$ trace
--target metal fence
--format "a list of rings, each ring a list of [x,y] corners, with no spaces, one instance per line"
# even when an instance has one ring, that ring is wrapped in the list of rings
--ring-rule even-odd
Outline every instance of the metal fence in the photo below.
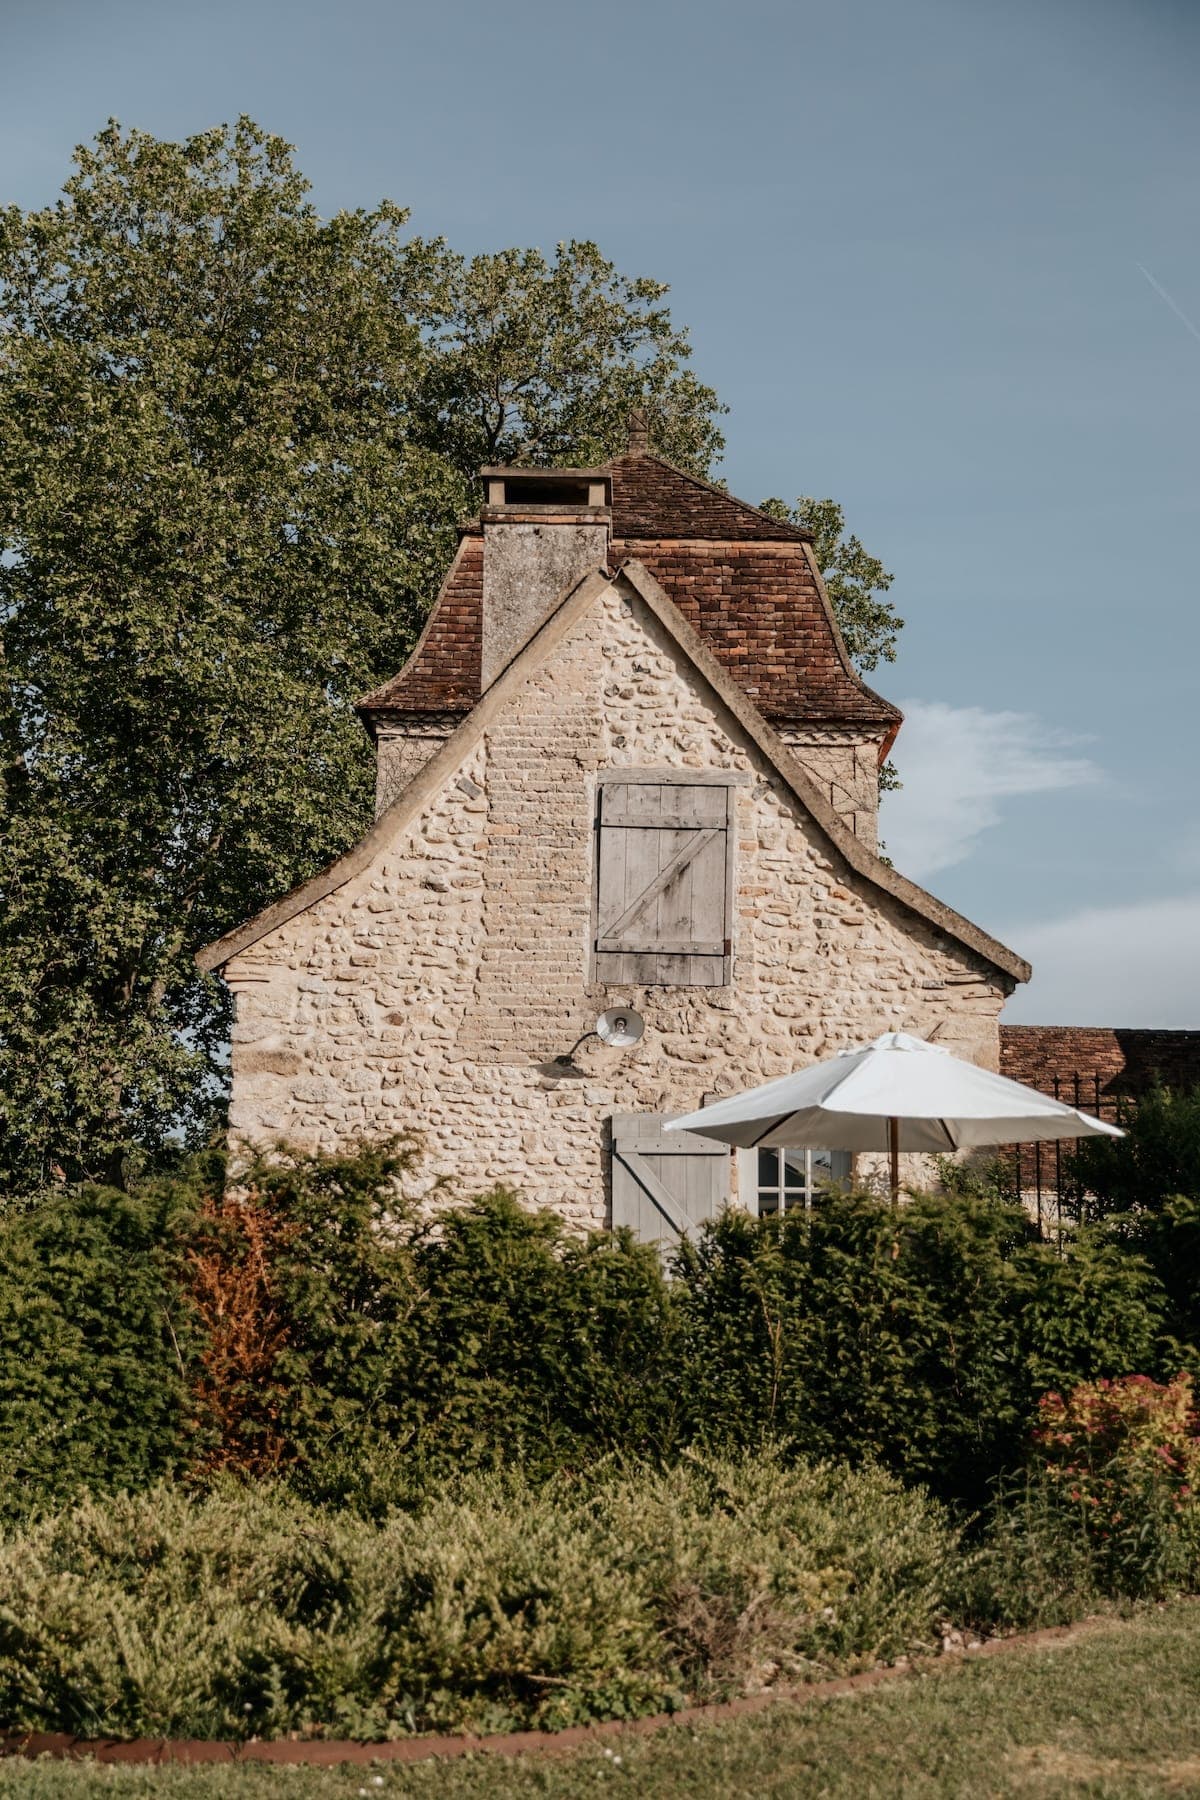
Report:
[[[1065,1221],[1079,1221],[1087,1218],[1089,1196],[1074,1167],[1078,1140],[1010,1146],[1001,1152],[1001,1162],[1015,1197],[1034,1214],[1042,1234],[1060,1233]],[[1102,1074],[1076,1071],[1053,1077],[1043,1090],[1062,1102],[1113,1124],[1123,1123],[1135,1102],[1129,1094],[1106,1093]]]

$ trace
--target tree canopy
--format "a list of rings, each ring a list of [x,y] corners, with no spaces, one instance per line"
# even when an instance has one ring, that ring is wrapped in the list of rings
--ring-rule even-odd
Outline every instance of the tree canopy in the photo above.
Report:
[[[205,1138],[220,1117],[229,1004],[219,983],[194,970],[193,950],[333,859],[371,818],[371,757],[351,702],[403,665],[447,564],[478,466],[492,460],[595,463],[620,449],[631,403],[645,407],[657,449],[683,467],[708,475],[722,450],[719,400],[690,370],[687,333],[672,322],[661,282],[624,276],[589,242],[463,258],[442,242],[406,235],[407,213],[390,202],[320,218],[288,145],[245,119],[174,144],[111,123],[77,161],[54,207],[0,212],[0,890],[0,1184],[30,1188],[52,1172],[120,1180],[134,1157]],[[891,652],[861,597],[890,580],[841,529],[840,512],[829,566],[853,652],[864,666]]]

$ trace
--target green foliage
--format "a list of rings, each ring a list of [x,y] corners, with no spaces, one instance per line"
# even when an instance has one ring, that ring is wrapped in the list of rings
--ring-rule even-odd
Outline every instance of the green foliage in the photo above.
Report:
[[[1118,1140],[1100,1138],[1081,1141],[1071,1162],[1070,1175],[1084,1197],[1080,1209],[1101,1220],[1113,1243],[1141,1255],[1164,1286],[1168,1302],[1166,1332],[1173,1341],[1176,1363],[1194,1363],[1200,1351],[1200,1089],[1175,1091],[1158,1085],[1123,1110],[1121,1123],[1126,1135]]]
[[[1165,1385],[1137,1375],[1076,1385],[1066,1396],[1049,1392],[1040,1402],[1035,1444],[1049,1482],[1074,1509],[1109,1588],[1130,1595],[1159,1597],[1174,1589],[1193,1590],[1200,1575],[1200,1452],[1192,1377],[1183,1374]]]
[[[1040,1394],[1092,1377],[1159,1369],[1164,1293],[1141,1258],[1103,1231],[1081,1232],[1059,1253],[1038,1241],[1022,1212],[992,1201],[924,1197],[898,1211],[872,1197],[835,1195],[780,1222],[730,1213],[680,1253],[675,1279],[665,1280],[656,1252],[623,1234],[571,1237],[556,1217],[527,1211],[503,1190],[442,1211],[432,1223],[408,1194],[414,1149],[401,1142],[342,1156],[280,1156],[244,1169],[226,1195],[204,1163],[122,1195],[113,1190],[65,1190],[0,1218],[0,1428],[10,1513],[74,1492],[82,1484],[138,1487],[173,1467],[204,1483],[221,1469],[286,1476],[300,1493],[376,1516],[475,1469],[523,1468],[531,1479],[588,1467],[607,1453],[667,1465],[690,1444],[725,1453],[783,1441],[801,1455],[883,1463],[905,1478],[977,1505],[993,1479],[1020,1466]]]
[[[46,1196],[39,1204],[0,1215],[0,1517],[26,1512],[30,1506],[70,1496],[87,1483],[101,1489],[140,1487],[183,1464],[187,1448],[188,1376],[199,1347],[198,1323],[185,1293],[184,1246],[194,1218],[194,1197],[184,1185],[165,1181],[141,1187],[135,1195],[93,1187]]]
[[[344,1156],[294,1156],[258,1162],[240,1174],[245,1197],[208,1220],[199,1263],[227,1271],[207,1280],[207,1311],[218,1330],[227,1325],[239,1304],[238,1268],[251,1244],[270,1245],[264,1283],[248,1292],[250,1308],[271,1318],[274,1347],[264,1367],[251,1318],[203,1387],[221,1462],[240,1468],[263,1467],[263,1442],[277,1446],[266,1466],[286,1467],[306,1492],[373,1509],[472,1467],[515,1463],[538,1475],[587,1464],[609,1449],[636,1456],[657,1452],[674,1442],[676,1415],[673,1312],[657,1254],[623,1234],[573,1238],[554,1215],[529,1211],[503,1190],[441,1213],[433,1229],[403,1193],[413,1148],[400,1144]]]
[[[723,449],[717,396],[685,366],[691,352],[686,332],[675,327],[663,302],[669,290],[661,281],[623,277],[591,241],[560,242],[552,261],[537,250],[510,250],[463,259],[439,243],[425,248],[437,257],[429,296],[420,320],[427,355],[413,404],[414,431],[468,479],[483,465],[516,462],[545,466],[601,464],[625,448],[629,412],[637,405],[645,410],[655,451],[682,467],[706,476]]]
[[[393,1514],[378,1524],[310,1508],[279,1491],[227,1489],[198,1502],[169,1487],[40,1519],[0,1545],[0,1712],[11,1726],[121,1735],[402,1736],[419,1729],[553,1727],[599,1717],[629,1716],[808,1672],[873,1662],[930,1644],[957,1541],[936,1507],[876,1472],[782,1466],[770,1459],[678,1467],[668,1476],[634,1473],[532,1488],[517,1480],[465,1481],[412,1514]]]
[[[976,1499],[999,1472],[1019,1465],[1040,1392],[1065,1380],[1147,1367],[1155,1357],[1162,1291],[1140,1260],[1085,1235],[1061,1256],[1038,1239],[1020,1209],[961,1197],[921,1197],[898,1211],[871,1197],[830,1195],[811,1211],[759,1222],[731,1212],[678,1257],[677,1277],[690,1429],[700,1440],[745,1446],[779,1434],[809,1455],[875,1459],[949,1494]]]
[[[1124,1111],[1120,1121],[1126,1135],[1122,1139],[1094,1138],[1080,1141],[1069,1172],[1087,1194],[1088,1215],[1130,1214],[1162,1211],[1176,1195],[1200,1201],[1200,1089],[1176,1090],[1157,1085]]]
[[[1170,1356],[1174,1364],[1200,1368],[1200,1197],[1181,1193],[1165,1200],[1159,1207],[1132,1215],[1113,1215],[1106,1223],[1118,1245],[1139,1253],[1158,1278],[1167,1296],[1166,1332],[1171,1344]]]
[[[631,395],[644,389],[664,450],[703,470],[720,449],[716,397],[686,370],[687,337],[670,324],[660,283],[625,279],[589,244],[563,245],[553,261],[518,250],[464,262],[441,243],[405,238],[405,212],[390,203],[319,219],[287,145],[244,120],[173,144],[111,124],[77,162],[56,207],[0,213],[0,716],[0,1187],[32,1190],[52,1173],[124,1181],[130,1154],[204,1140],[221,1111],[228,1000],[218,982],[195,971],[191,952],[327,862],[358,837],[371,816],[371,758],[351,701],[403,664],[449,557],[478,463],[493,454],[576,460],[614,449]]]
[[[1200,1581],[1200,1440],[1196,1438],[1191,1377],[1181,1376],[1166,1386],[1135,1376],[1074,1385],[1065,1396],[1054,1391],[1041,1398],[1031,1460],[1023,1475],[1003,1482],[988,1510],[980,1547],[961,1564],[951,1600],[952,1611],[977,1626],[1015,1628],[1066,1623],[1106,1601],[1163,1597],[1177,1591],[1195,1592]]]

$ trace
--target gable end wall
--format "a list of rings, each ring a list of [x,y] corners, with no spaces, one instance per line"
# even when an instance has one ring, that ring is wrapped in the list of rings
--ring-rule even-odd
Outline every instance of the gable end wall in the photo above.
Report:
[[[606,589],[491,724],[417,820],[397,833],[364,871],[233,958],[225,974],[237,996],[230,1128],[240,1139],[329,1147],[412,1127],[426,1137],[428,1176],[447,1175],[459,1195],[505,1180],[582,1228],[608,1223],[607,1124],[614,1114],[675,1112],[697,1106],[707,1092],[732,1092],[889,1028],[914,1029],[994,1067],[1005,980],[991,966],[852,872],[634,592],[621,582]],[[596,774],[612,768],[742,771],[737,797],[737,851],[732,985],[725,989],[604,987],[592,980],[590,961]],[[612,1051],[591,1041],[578,1052],[587,1080],[554,1083],[536,1065],[568,1050],[604,1007],[624,1003],[643,1012],[647,1033],[632,1050]]]

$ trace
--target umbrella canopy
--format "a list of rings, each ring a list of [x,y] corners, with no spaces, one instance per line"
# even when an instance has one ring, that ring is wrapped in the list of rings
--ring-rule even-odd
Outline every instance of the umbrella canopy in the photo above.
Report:
[[[724,1099],[668,1124],[666,1130],[688,1130],[739,1147],[816,1147],[849,1151],[891,1151],[894,1192],[898,1184],[894,1158],[902,1151],[948,1154],[959,1149],[1100,1135],[1121,1136],[1119,1129],[1028,1087],[956,1057],[945,1048],[909,1034],[896,1032],[780,1079]]]

